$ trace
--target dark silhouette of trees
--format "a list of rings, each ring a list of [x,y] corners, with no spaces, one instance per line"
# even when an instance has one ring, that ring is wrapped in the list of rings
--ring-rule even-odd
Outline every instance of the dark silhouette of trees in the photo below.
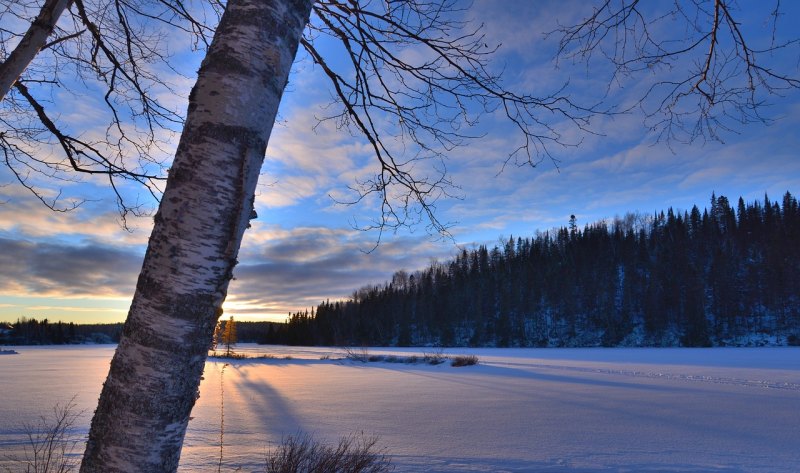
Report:
[[[3,333],[0,337],[0,344],[21,345],[80,344],[87,343],[118,343],[121,335],[123,323],[79,323],[58,321],[54,322],[44,319],[22,317],[11,323],[0,322],[0,329]],[[285,343],[285,339],[280,337],[285,333],[285,325],[273,322],[258,322],[236,321],[236,333],[238,341],[242,343],[264,343],[268,340],[278,339],[281,343]],[[219,334],[215,334],[215,341],[221,338],[222,331],[225,325],[225,321],[221,321]]]
[[[573,217],[567,226],[527,238],[511,238],[490,249],[485,246],[459,253],[452,261],[434,264],[412,274],[397,272],[390,282],[357,290],[349,301],[324,302],[314,310],[289,315],[284,341],[290,344],[375,345],[582,346],[630,344],[704,346],[744,343],[753,335],[775,336],[778,344],[800,336],[800,294],[793,283],[800,275],[800,254],[797,243],[800,214],[796,198],[787,191],[780,202],[768,200],[747,204],[740,198],[735,211],[726,197],[713,195],[708,209],[681,213],[672,209],[648,217],[631,214],[610,223],[600,222],[578,229]]]
[[[54,345],[84,343],[118,343],[122,328],[122,323],[100,324],[77,324],[70,322],[52,322],[47,319],[41,319],[22,317],[8,325],[10,329],[6,343],[17,345]]]

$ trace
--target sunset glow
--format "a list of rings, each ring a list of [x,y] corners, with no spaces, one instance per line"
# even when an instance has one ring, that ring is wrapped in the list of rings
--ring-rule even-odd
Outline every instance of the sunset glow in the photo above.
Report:
[[[344,298],[363,285],[383,283],[397,270],[415,271],[435,259],[446,260],[463,248],[565,226],[573,213],[579,226],[637,211],[647,214],[672,207],[678,210],[707,206],[711,193],[749,201],[800,193],[800,92],[784,90],[764,110],[772,124],[752,123],[720,131],[721,141],[699,139],[691,143],[656,141],[639,113],[594,117],[586,134],[561,119],[551,124],[571,146],[550,148],[554,161],[544,160],[534,169],[503,164],[520,139],[509,125],[490,113],[482,118],[474,133],[483,137],[451,152],[445,162],[450,179],[458,186],[453,198],[437,201],[438,220],[452,223],[452,239],[426,233],[425,223],[395,232],[363,232],[353,227],[367,227],[379,214],[379,202],[369,199],[352,206],[338,204],[354,197],[347,187],[376,171],[376,161],[367,140],[338,129],[335,122],[319,122],[331,97],[325,78],[307,56],[299,55],[269,145],[256,198],[257,219],[245,236],[224,312],[243,320],[284,320],[288,312],[309,308],[324,300]],[[74,176],[74,181],[55,181],[39,175],[30,176],[61,204],[81,204],[69,213],[51,212],[17,182],[6,166],[0,166],[0,321],[28,317],[79,322],[122,322],[132,297],[152,223],[156,200],[129,182],[121,190],[124,196],[147,212],[141,217],[127,215],[128,230],[122,227],[113,194],[102,177]],[[576,101],[628,104],[646,84],[631,82],[604,98],[605,73],[551,61],[556,44],[542,36],[560,22],[569,22],[584,2],[519,2],[499,8],[493,1],[478,1],[463,14],[484,23],[487,44],[502,44],[494,64],[511,88],[547,94],[566,84]],[[85,130],[86,137],[106,132],[99,128],[102,97],[89,98],[64,92],[53,100],[72,127]],[[191,52],[187,42],[170,45],[185,77],[164,70],[176,93],[165,98],[182,113],[200,56]],[[780,30],[793,34],[800,29],[800,3],[784,2]],[[177,129],[159,131],[163,156],[172,156],[179,137]],[[766,59],[783,66],[797,59],[778,55]],[[762,32],[757,41],[770,41],[769,34]]]

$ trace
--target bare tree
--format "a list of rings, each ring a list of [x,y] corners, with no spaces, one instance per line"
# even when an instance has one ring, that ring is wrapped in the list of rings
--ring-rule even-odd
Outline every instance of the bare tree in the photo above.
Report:
[[[115,194],[122,220],[130,212],[137,214],[148,209],[125,199],[120,186],[123,180],[137,183],[158,200],[170,153],[165,152],[169,147],[160,136],[166,131],[181,129],[183,114],[162,103],[158,94],[175,94],[172,85],[162,78],[164,72],[173,70],[161,36],[180,30],[193,37],[196,44],[202,46],[216,23],[215,12],[222,8],[215,2],[200,12],[188,11],[181,1],[163,0],[47,0],[37,9],[36,2],[0,1],[0,19],[6,27],[0,29],[0,97],[0,150],[5,165],[20,184],[53,210],[70,210],[81,203],[74,199],[59,200],[61,193],[54,198],[42,191],[41,182],[77,180],[81,175],[105,178]],[[104,108],[105,123],[96,124],[104,133],[88,133],[63,120],[56,104],[59,94],[72,93],[79,97],[81,90],[89,91],[98,106]],[[18,26],[26,24],[30,26],[23,32]],[[209,18],[196,19],[199,14],[207,14]]]
[[[23,447],[23,452],[21,456],[6,456],[13,466],[4,466],[3,471],[7,473],[21,472],[32,473],[67,473],[76,469],[79,460],[73,454],[82,442],[82,438],[75,430],[77,419],[82,413],[76,411],[74,398],[63,404],[56,404],[53,408],[53,412],[48,416],[42,415],[36,423],[23,425],[27,435],[27,442]]]
[[[128,317],[93,419],[81,472],[175,471],[209,347],[235,265],[241,240],[252,214],[254,192],[267,144],[297,48],[301,45],[331,83],[337,108],[323,118],[366,138],[377,157],[378,173],[353,187],[359,199],[376,196],[383,205],[374,225],[381,230],[427,220],[435,230],[447,231],[434,212],[436,202],[454,187],[447,177],[443,155],[479,136],[467,130],[482,114],[500,112],[519,133],[520,140],[500,161],[532,167],[549,158],[551,145],[568,145],[552,124],[559,119],[586,130],[592,115],[609,112],[598,105],[580,106],[561,89],[539,95],[508,91],[486,62],[494,51],[479,30],[459,21],[461,2],[425,0],[360,1],[352,0],[228,0],[190,96],[181,138],[169,173]],[[129,107],[131,117],[143,117],[146,138],[159,126],[169,126],[175,116],[148,95],[146,69],[116,58],[117,45],[123,57],[164,59],[145,35],[133,35],[128,15],[140,15],[205,38],[210,29],[192,17],[177,0],[105,1],[92,10],[81,0],[74,0],[72,39],[90,43],[87,57],[70,51],[61,56],[84,66],[106,85],[106,101],[115,118],[110,129],[124,132],[113,95]],[[644,16],[637,1],[614,3],[608,1],[582,24],[563,29],[562,52],[584,57],[603,50],[621,75],[639,70],[624,54],[620,59],[603,48],[605,37],[625,51],[629,34],[644,44],[633,49],[656,67],[698,51],[699,46],[670,49],[674,43],[664,40],[650,53],[650,27],[661,20]],[[743,112],[759,105],[758,95],[719,95],[719,80],[707,77],[727,78],[727,69],[714,66],[718,41],[711,39],[711,64],[689,80],[674,83],[673,101],[664,100],[656,110],[665,110],[668,125],[679,124],[689,109],[672,105],[693,94],[703,96],[712,107],[698,104],[701,118],[719,104],[739,104]],[[151,185],[158,174],[134,171],[114,160],[127,158],[124,146],[113,159],[102,159],[77,138],[62,139],[47,126],[35,105],[39,101],[20,90],[16,100],[27,104],[59,144],[71,169],[76,156],[110,179],[120,176]],[[790,76],[771,74],[752,57],[752,76],[778,81],[752,82],[754,89],[774,93],[797,84]],[[688,1],[677,4],[676,15],[685,15],[691,7],[726,14],[731,12],[727,1]],[[316,39],[324,35],[338,40],[345,51],[344,65],[323,55]],[[160,5],[160,14],[141,14],[141,5]],[[718,39],[724,22],[716,21],[711,34]],[[121,34],[113,41],[104,35],[106,27]],[[700,25],[695,17],[683,18],[690,29]],[[421,48],[423,55],[404,55],[406,48]],[[22,157],[36,162],[37,154],[29,153]],[[392,127],[379,123],[391,116]],[[16,84],[33,81],[23,76]],[[120,23],[115,31],[108,22]]]
[[[446,232],[449,223],[439,221],[434,207],[439,198],[451,196],[454,185],[447,175],[444,157],[455,149],[482,136],[471,129],[484,114],[500,112],[519,133],[519,141],[502,157],[500,162],[534,166],[551,157],[550,147],[570,145],[553,126],[554,121],[566,120],[576,127],[587,130],[591,116],[605,112],[598,106],[576,104],[561,88],[541,95],[513,91],[503,86],[499,73],[491,71],[490,60],[499,46],[490,43],[480,28],[461,19],[469,4],[459,0],[413,0],[389,2],[318,1],[313,9],[317,20],[311,23],[301,44],[331,82],[334,98],[333,111],[322,118],[367,139],[379,163],[379,170],[372,178],[358,182],[352,188],[357,196],[350,204],[376,194],[381,204],[380,217],[363,228],[384,230],[427,221],[434,232]],[[315,48],[314,41],[321,35],[337,40],[345,59],[338,69]],[[415,171],[423,160],[434,160],[426,175]],[[390,130],[381,127],[387,118],[393,124]],[[407,49],[416,50],[418,55],[402,54]]]
[[[737,126],[753,122],[767,122],[771,119],[764,113],[771,101],[792,89],[800,88],[797,65],[800,54],[800,39],[794,30],[779,27],[783,20],[780,1],[746,3],[747,12],[742,11],[735,1],[723,0],[688,0],[669,2],[642,2],[638,0],[603,0],[590,14],[574,25],[560,27],[551,33],[560,38],[559,58],[585,62],[590,70],[604,69],[611,64],[610,88],[639,81],[646,85],[636,104],[645,117],[645,124],[656,134],[656,139],[668,142],[690,142],[697,139],[722,140],[725,132],[734,132]],[[768,34],[754,35],[760,29],[766,29]]]
[[[176,471],[191,409],[195,402],[210,343],[233,272],[243,235],[252,214],[255,189],[268,141],[299,41],[310,14],[312,0],[298,1],[229,0],[189,98],[187,118],[157,214],[131,307],[93,419],[80,472]]]
[[[36,18],[31,22],[30,26],[17,45],[0,66],[0,102],[38,53],[46,46],[47,38],[52,34],[61,15],[72,0],[47,0]]]

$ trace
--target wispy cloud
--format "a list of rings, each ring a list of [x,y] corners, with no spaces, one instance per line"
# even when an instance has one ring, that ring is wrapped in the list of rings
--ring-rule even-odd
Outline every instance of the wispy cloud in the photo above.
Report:
[[[20,296],[25,294],[60,297],[70,296],[91,297],[128,297],[132,295],[135,282],[141,263],[141,255],[95,243],[76,245],[44,243],[4,238],[0,238],[0,265],[3,269],[3,277],[0,281],[0,293]]]
[[[483,117],[476,132],[485,136],[453,151],[444,162],[461,198],[437,201],[437,217],[444,222],[459,222],[451,231],[458,245],[493,244],[500,236],[524,236],[565,224],[572,213],[583,224],[637,210],[646,213],[671,206],[682,209],[705,204],[711,192],[749,199],[800,191],[800,134],[800,94],[788,92],[768,112],[781,119],[771,126],[743,125],[725,136],[725,143],[655,143],[638,113],[597,117],[591,121],[592,135],[542,109],[540,117],[576,147],[550,147],[558,166],[546,160],[534,169],[502,164],[522,138],[497,110]],[[255,205],[260,216],[245,236],[226,306],[227,313],[247,318],[266,317],[282,320],[288,312],[312,306],[324,299],[346,297],[362,285],[382,283],[400,268],[412,271],[426,266],[431,258],[446,259],[458,251],[455,243],[428,237],[421,228],[384,234],[381,245],[370,253],[378,234],[355,231],[347,225],[379,217],[375,200],[368,199],[356,206],[338,206],[331,197],[350,198],[348,186],[374,173],[379,166],[367,142],[328,122],[319,125],[318,120],[336,111],[326,107],[331,96],[317,66],[306,60],[295,67],[269,144]],[[4,167],[0,166],[0,314],[34,315],[18,311],[35,309],[58,319],[58,313],[89,313],[119,321],[130,299],[152,223],[151,217],[128,220],[136,229],[131,233],[120,227],[112,193],[104,184],[89,177],[60,183],[32,175],[50,197],[87,198],[81,207],[69,213],[51,213],[22,189]],[[552,63],[555,42],[544,40],[543,33],[574,21],[587,10],[584,1],[501,2],[478,0],[464,14],[485,25],[487,47],[503,43],[491,70],[503,73],[503,83],[535,96],[548,95],[569,81],[569,91],[579,103],[590,104],[602,99],[626,109],[640,96],[648,81],[630,82],[607,98],[603,70],[574,68],[570,62]],[[91,125],[103,122],[104,114],[72,94],[64,94],[61,117],[77,129],[88,125],[84,137],[102,139],[106,130]],[[164,70],[164,78],[176,85],[179,94],[158,93],[163,102],[181,112],[193,80]],[[146,205],[155,205],[140,189],[123,184],[123,193]],[[164,160],[169,161],[178,137],[162,132]],[[424,176],[434,172],[432,161],[417,163],[414,170]],[[396,125],[385,121],[386,138],[396,133]],[[184,38],[170,46],[185,48]]]
[[[13,235],[21,238],[36,239],[69,239],[73,240],[88,239],[111,242],[118,245],[142,245],[146,243],[152,224],[152,217],[129,217],[128,221],[130,228],[127,230],[122,227],[118,214],[113,206],[106,205],[106,200],[101,206],[94,202],[87,202],[70,212],[55,212],[47,208],[25,191],[15,186],[8,186],[2,189],[0,199],[5,199],[5,203],[0,205],[0,234]]]
[[[71,313],[69,312],[86,313],[111,314],[118,316],[121,314],[123,315],[127,310],[115,307],[83,307],[59,305],[32,305],[26,307],[26,310],[34,312],[50,311]]]
[[[388,239],[370,253],[366,252],[374,246],[370,235],[344,228],[308,227],[285,229],[278,227],[268,227],[252,233],[256,241],[249,242],[235,271],[236,280],[232,282],[230,289],[230,303],[226,302],[226,311],[265,315],[282,320],[288,312],[313,306],[325,299],[340,299],[348,296],[356,289],[366,284],[378,284],[388,280],[395,271],[405,269],[410,271],[421,269],[429,263],[431,257],[445,258],[453,255],[457,248],[451,243],[436,243],[425,237],[401,237]]]

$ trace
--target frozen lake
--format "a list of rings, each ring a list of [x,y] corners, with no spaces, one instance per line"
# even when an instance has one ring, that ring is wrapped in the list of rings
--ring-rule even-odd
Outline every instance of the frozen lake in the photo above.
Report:
[[[275,354],[275,359],[233,361],[223,371],[224,361],[209,361],[182,455],[181,471],[213,471],[219,460],[221,386],[224,390],[224,464],[228,471],[258,471],[266,449],[284,436],[304,431],[331,442],[346,434],[361,432],[377,435],[399,472],[745,472],[796,473],[800,464],[800,348],[632,349],[445,349],[445,355],[477,354],[481,364],[467,368],[346,361],[340,349],[242,345],[242,351]],[[20,448],[26,434],[22,426],[74,396],[78,409],[86,411],[80,420],[81,433],[86,433],[114,346],[69,346],[65,347],[17,347],[18,355],[0,355],[0,459]],[[420,349],[370,348],[372,354],[422,354]]]

